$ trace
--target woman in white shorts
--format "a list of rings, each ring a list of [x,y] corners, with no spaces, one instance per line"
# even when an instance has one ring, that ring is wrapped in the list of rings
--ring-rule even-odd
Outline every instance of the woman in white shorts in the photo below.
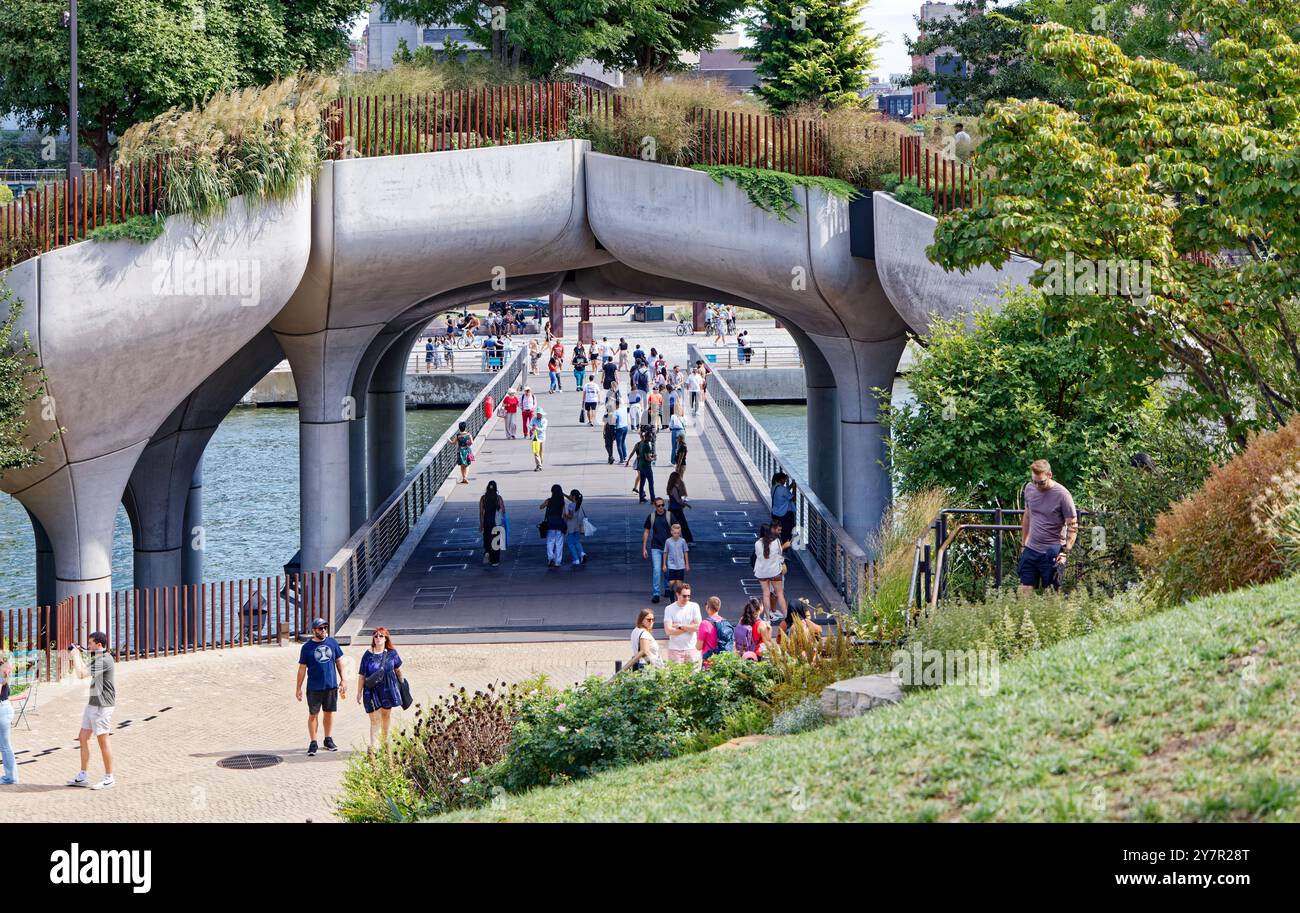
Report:
[[[787,606],[783,589],[783,575],[784,553],[779,539],[773,532],[770,525],[763,525],[759,538],[754,545],[755,552],[754,575],[758,579],[764,609],[768,619],[784,617],[787,613]],[[779,604],[780,615],[776,616],[773,609]]]

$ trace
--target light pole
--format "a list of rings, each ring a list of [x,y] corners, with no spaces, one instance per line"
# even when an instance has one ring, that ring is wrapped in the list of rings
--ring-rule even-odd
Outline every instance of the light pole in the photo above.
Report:
[[[81,176],[81,166],[79,160],[78,133],[79,114],[78,109],[78,36],[77,25],[78,19],[77,0],[70,0],[70,8],[65,14],[65,26],[69,28],[70,42],[69,115],[68,121],[69,147],[68,177],[70,181]]]

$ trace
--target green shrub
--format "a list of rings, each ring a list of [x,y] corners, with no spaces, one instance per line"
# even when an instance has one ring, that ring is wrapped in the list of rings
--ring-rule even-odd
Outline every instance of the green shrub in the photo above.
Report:
[[[161,236],[165,228],[165,220],[158,214],[152,215],[135,215],[122,222],[104,224],[94,229],[88,235],[89,239],[97,241],[130,240],[140,243],[145,243],[155,240]]]
[[[730,179],[745,191],[750,202],[760,209],[775,214],[780,221],[793,221],[790,211],[801,212],[802,208],[797,201],[794,191],[796,187],[819,188],[831,196],[850,201],[861,194],[850,184],[834,178],[798,175],[777,171],[733,165],[695,165],[694,168],[710,175],[717,184],[722,185],[725,179]]]
[[[497,771],[498,781],[509,793],[592,774],[599,771],[684,753],[697,733],[720,730],[750,702],[767,700],[773,684],[770,665],[745,661],[734,655],[720,655],[707,668],[697,673],[688,665],[622,673],[607,681],[592,678],[574,688],[557,693],[536,695],[523,702],[504,761]]]
[[[1147,591],[1137,588],[1109,596],[1080,588],[1068,593],[1048,592],[1021,597],[1013,586],[991,591],[983,600],[952,599],[944,602],[927,616],[920,617],[908,637],[906,649],[949,651],[987,650],[1002,659],[1008,659],[1104,628],[1141,619],[1159,610],[1159,604]]]
[[[933,215],[935,206],[933,196],[922,189],[916,179],[910,178],[894,185],[892,191],[898,202],[924,213]],[[887,177],[894,177],[894,174]]]
[[[1163,402],[1155,398],[1134,417],[1133,429],[1125,445],[1103,453],[1099,466],[1088,477],[1075,497],[1098,516],[1081,520],[1080,551],[1086,548],[1091,567],[1087,578],[1092,585],[1115,589],[1138,580],[1141,573],[1133,554],[1134,546],[1144,541],[1155,529],[1156,516],[1196,490],[1204,481],[1213,465],[1224,455],[1222,436],[1207,428],[1166,418]],[[1150,457],[1151,465],[1133,465],[1138,452]]]
[[[391,735],[387,743],[374,754],[356,753],[345,771],[342,795],[337,804],[339,816],[350,822],[402,820],[480,804],[489,793],[476,772],[501,760],[510,739],[515,711],[526,697],[543,693],[531,682],[498,688],[492,685],[471,695],[463,688],[424,707],[418,707],[412,724]]]
[[[926,346],[919,349],[908,378],[912,402],[887,405],[883,416],[889,427],[891,463],[900,492],[912,492],[938,487],[969,495],[974,507],[1017,506],[1028,479],[1028,465],[1036,458],[1049,458],[1056,478],[1079,498],[1081,483],[1119,449],[1128,448],[1137,428],[1134,418],[1155,395],[1153,379],[1118,348],[1095,340],[1091,324],[1061,322],[1039,292],[1016,288],[1006,291],[1000,311],[977,311],[970,329],[962,319],[932,321]]]
[[[1284,560],[1275,540],[1260,531],[1256,522],[1285,497],[1281,486],[1282,474],[1300,464],[1300,414],[1295,415],[1283,428],[1255,435],[1236,457],[1212,470],[1203,487],[1156,518],[1154,533],[1133,551],[1138,562],[1153,574],[1159,595],[1175,605],[1199,595],[1209,595],[1275,579],[1283,574]]]
[[[771,725],[773,717],[770,706],[758,701],[749,701],[734,712],[726,716],[720,729],[695,733],[682,744],[680,754],[688,754],[712,749],[733,739],[765,733]]]
[[[769,730],[771,734],[780,736],[796,734],[819,728],[828,722],[819,698],[810,696],[791,707],[777,714],[773,719]]]

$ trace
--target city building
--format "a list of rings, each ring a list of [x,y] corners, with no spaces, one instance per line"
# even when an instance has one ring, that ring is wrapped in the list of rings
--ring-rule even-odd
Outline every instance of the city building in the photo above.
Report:
[[[913,72],[924,70],[937,74],[947,74],[964,72],[964,64],[954,48],[946,45],[927,55],[914,55],[912,59]],[[923,117],[934,108],[946,106],[950,100],[944,92],[934,89],[925,83],[912,86],[912,114],[916,117]],[[921,31],[918,37],[923,37],[925,23],[955,18],[962,14],[954,3],[924,2],[920,10]]]
[[[368,70],[369,25],[363,31],[360,37],[349,41],[349,59],[348,68],[350,72],[362,72]]]
[[[755,62],[746,60],[742,57],[739,47],[718,46],[711,50],[700,52],[699,63],[693,74],[699,77],[714,80],[732,89],[742,92],[750,91],[761,81],[755,70]]]
[[[909,117],[912,113],[913,95],[910,88],[892,92],[887,94],[876,95],[878,110],[887,116],[900,119]]]

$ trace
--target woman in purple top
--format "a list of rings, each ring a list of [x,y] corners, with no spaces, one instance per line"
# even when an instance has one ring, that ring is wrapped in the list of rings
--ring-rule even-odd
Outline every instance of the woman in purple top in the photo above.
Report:
[[[403,676],[401,670],[402,660],[394,647],[387,628],[378,626],[373,633],[370,649],[363,654],[358,669],[357,702],[362,703],[370,721],[369,748],[373,752],[376,746],[376,728],[381,729],[381,741],[386,741],[390,726],[392,708],[402,706],[400,682]]]

